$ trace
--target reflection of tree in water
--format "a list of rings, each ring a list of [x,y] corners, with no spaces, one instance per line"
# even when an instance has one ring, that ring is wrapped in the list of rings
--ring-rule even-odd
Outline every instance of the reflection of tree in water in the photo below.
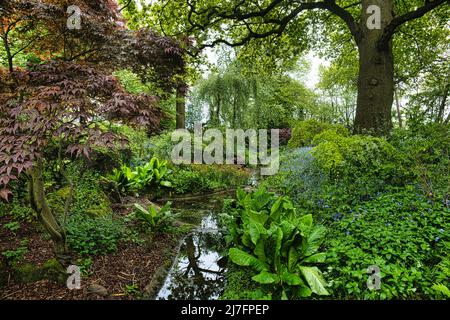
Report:
[[[221,246],[221,238],[219,234],[207,233],[198,233],[200,234],[191,235],[187,237],[181,251],[178,265],[171,275],[171,282],[168,288],[170,292],[168,299],[184,300],[191,299],[202,299],[202,300],[218,298],[222,292],[225,284],[224,267],[221,257],[217,252]]]

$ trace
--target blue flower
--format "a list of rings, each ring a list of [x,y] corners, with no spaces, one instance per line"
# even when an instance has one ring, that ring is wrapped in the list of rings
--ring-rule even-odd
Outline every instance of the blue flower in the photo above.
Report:
[[[444,233],[444,229],[440,228],[442,229],[439,229],[439,232]]]
[[[435,240],[435,242],[438,242],[441,238],[440,237],[436,237]]]

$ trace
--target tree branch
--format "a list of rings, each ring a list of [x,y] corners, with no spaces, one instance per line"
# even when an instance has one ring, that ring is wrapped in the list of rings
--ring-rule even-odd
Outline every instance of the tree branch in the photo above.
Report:
[[[280,19],[265,19],[262,23],[269,25],[274,25],[273,29],[261,33],[255,32],[249,27],[249,23],[246,20],[259,17],[263,18],[267,16],[278,6],[284,2],[283,0],[274,0],[266,7],[258,11],[246,13],[242,13],[239,8],[243,5],[242,1],[229,11],[232,13],[220,12],[218,7],[209,8],[209,11],[199,12],[196,9],[195,4],[187,0],[187,4],[190,9],[188,15],[188,21],[191,25],[193,29],[197,28],[205,31],[207,27],[227,20],[231,20],[237,22],[243,22],[248,32],[243,38],[234,42],[223,38],[217,39],[210,43],[201,45],[198,51],[208,47],[213,47],[219,44],[225,44],[232,47],[236,47],[244,45],[253,39],[259,39],[266,38],[272,35],[281,35],[285,30],[289,23],[303,11],[307,10],[320,9],[328,10],[339,17],[345,22],[356,42],[360,42],[361,32],[352,15],[343,8],[337,5],[334,0],[325,0],[321,2],[303,2],[288,15]],[[203,25],[196,23],[193,19],[193,14],[198,15],[206,14],[205,20],[207,23]]]
[[[361,32],[359,27],[358,24],[356,24],[354,19],[352,15],[346,10],[335,3],[335,0],[325,0],[326,6],[325,8],[339,17],[345,22],[349,29],[352,35],[357,43],[360,41],[361,37]],[[349,6],[357,5],[359,3],[356,3]]]
[[[450,3],[450,0],[437,0],[433,1],[425,1],[425,4],[414,11],[409,12],[403,15],[395,17],[385,29],[378,43],[378,47],[381,49],[386,47],[398,27],[407,22],[421,17],[446,2]]]
[[[124,9],[128,8],[133,0],[128,0],[126,4],[118,10],[120,11],[118,12],[122,12]]]

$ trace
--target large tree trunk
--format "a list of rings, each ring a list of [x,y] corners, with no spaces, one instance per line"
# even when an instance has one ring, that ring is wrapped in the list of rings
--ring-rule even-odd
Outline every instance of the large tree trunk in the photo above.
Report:
[[[358,42],[359,54],[359,69],[358,90],[357,107],[355,121],[355,131],[358,133],[366,131],[372,132],[376,134],[383,134],[388,132],[392,127],[391,111],[394,95],[394,59],[391,41],[381,49],[378,44],[384,28],[389,24],[393,17],[392,13],[393,5],[392,0],[383,1],[365,0],[363,3],[363,13],[361,21],[362,36]],[[366,13],[368,6],[373,4],[378,5],[381,10],[381,29],[376,29],[370,30],[367,26],[367,21],[370,15]]]
[[[185,129],[185,115],[186,105],[185,107],[186,101],[186,95],[184,90],[180,87],[178,87],[176,91],[176,129]]]
[[[49,206],[47,202],[45,194],[44,181],[42,175],[43,165],[41,159],[37,159],[34,167],[27,172],[30,180],[29,187],[29,194],[31,206],[37,214],[44,227],[49,234],[54,244],[54,250],[58,259],[64,261],[67,257],[66,235],[64,231],[61,227]]]

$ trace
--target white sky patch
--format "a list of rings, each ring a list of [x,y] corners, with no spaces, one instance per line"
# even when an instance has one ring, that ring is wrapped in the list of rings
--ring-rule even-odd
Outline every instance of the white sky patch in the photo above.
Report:
[[[330,66],[330,62],[321,58],[320,58],[316,55],[314,53],[310,52],[311,53],[308,53],[306,58],[310,63],[310,68],[309,72],[306,76],[306,80],[304,84],[310,89],[315,89],[318,84],[320,80],[320,68],[321,66],[328,67]]]

